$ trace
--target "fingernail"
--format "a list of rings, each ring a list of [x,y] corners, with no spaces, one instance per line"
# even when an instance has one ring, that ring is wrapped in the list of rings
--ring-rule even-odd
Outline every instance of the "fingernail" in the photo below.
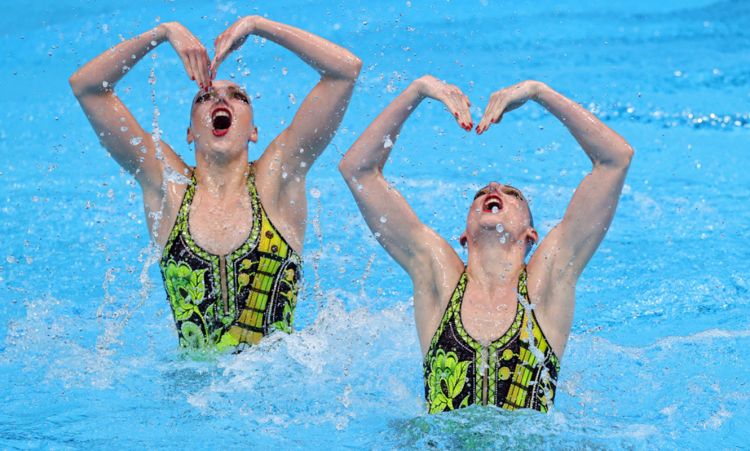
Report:
[[[458,113],[456,112],[454,112],[454,115],[457,119],[458,117]]]

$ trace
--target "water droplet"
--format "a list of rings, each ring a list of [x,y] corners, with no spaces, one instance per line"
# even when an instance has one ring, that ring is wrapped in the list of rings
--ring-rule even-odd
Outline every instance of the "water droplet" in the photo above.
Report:
[[[316,188],[311,188],[310,191],[311,198],[312,197],[316,199],[320,198],[321,194],[321,192]]]
[[[381,216],[380,218],[380,222],[384,224],[387,222],[387,218],[385,216]]]
[[[500,238],[499,240],[501,244],[505,244],[507,240],[507,234],[501,234]]]
[[[499,208],[497,206],[493,206],[492,208],[492,212],[493,214],[497,214],[499,212]]]
[[[135,136],[130,139],[130,144],[134,146],[135,146],[139,145],[142,141],[142,138],[140,137],[135,137]]]
[[[504,231],[504,227],[502,223],[498,223],[496,226],[496,229],[498,233],[502,233]]]

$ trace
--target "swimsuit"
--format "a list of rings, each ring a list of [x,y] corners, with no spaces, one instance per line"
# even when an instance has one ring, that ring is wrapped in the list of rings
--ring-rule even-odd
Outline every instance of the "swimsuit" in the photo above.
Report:
[[[424,361],[424,378],[425,394],[430,414],[477,404],[486,405],[490,404],[509,410],[528,408],[546,412],[553,403],[559,369],[559,362],[546,339],[530,306],[526,283],[526,269],[519,276],[518,287],[518,299],[515,318],[508,330],[498,339],[485,346],[470,336],[464,328],[461,318],[461,307],[467,282],[467,273],[463,272],[432,340]]]
[[[239,248],[224,256],[212,254],[196,245],[190,233],[188,220],[196,183],[194,172],[187,188],[175,223],[160,260],[160,268],[175,322],[181,346],[193,348],[224,348],[256,343],[264,336],[276,329],[291,332],[301,272],[301,259],[274,227],[263,208],[256,190],[254,166],[250,163],[247,185],[252,207],[253,221],[249,236]]]

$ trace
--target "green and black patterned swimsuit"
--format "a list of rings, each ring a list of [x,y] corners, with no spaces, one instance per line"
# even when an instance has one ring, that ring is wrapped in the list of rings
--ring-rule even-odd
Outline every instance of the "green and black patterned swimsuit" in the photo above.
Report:
[[[478,404],[485,405],[491,404],[509,410],[528,408],[546,412],[553,403],[559,369],[559,362],[542,331],[530,306],[526,283],[526,269],[519,275],[516,316],[508,330],[499,338],[486,346],[473,339],[465,330],[461,318],[461,307],[467,282],[467,275],[465,271],[461,276],[424,359],[424,388],[430,414]]]
[[[243,344],[254,344],[274,329],[291,332],[301,273],[301,259],[274,227],[263,208],[255,187],[254,166],[250,164],[247,186],[252,205],[253,221],[248,238],[239,248],[227,255],[214,255],[201,248],[194,242],[188,226],[191,203],[194,196],[196,183],[194,174],[187,188],[174,226],[162,254],[160,268],[178,332],[180,345],[193,348],[215,348],[222,349]]]

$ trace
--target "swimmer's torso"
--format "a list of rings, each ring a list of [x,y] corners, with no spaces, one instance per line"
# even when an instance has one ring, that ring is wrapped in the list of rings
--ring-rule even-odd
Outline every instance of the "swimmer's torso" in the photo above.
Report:
[[[211,253],[197,245],[190,232],[189,219],[191,204],[195,195],[195,176],[187,187],[172,230],[163,251],[160,267],[181,345],[194,348],[213,347],[221,349],[242,344],[254,344],[273,330],[291,331],[301,272],[301,260],[298,254],[291,248],[268,218],[256,190],[254,168],[250,165],[247,187],[252,209],[252,223],[248,236],[235,250],[223,255]]]
[[[541,329],[534,313],[522,305],[519,298],[514,319],[507,331],[499,338],[484,346],[467,333],[461,318],[461,309],[467,282],[467,274],[463,272],[434,335],[424,359],[424,378],[425,394],[430,414],[477,404],[486,405],[491,404],[509,410],[528,408],[546,412],[553,403],[559,369],[559,362]],[[526,269],[519,275],[518,292],[525,304],[530,305],[526,284]]]

